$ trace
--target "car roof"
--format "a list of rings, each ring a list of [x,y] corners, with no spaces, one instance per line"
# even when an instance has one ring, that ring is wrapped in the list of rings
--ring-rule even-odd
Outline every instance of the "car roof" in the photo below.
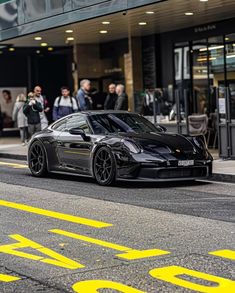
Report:
[[[75,114],[77,114],[81,113],[86,115],[89,116],[95,115],[108,114],[134,114],[134,113],[126,111],[114,110],[91,110],[89,111],[82,111]]]

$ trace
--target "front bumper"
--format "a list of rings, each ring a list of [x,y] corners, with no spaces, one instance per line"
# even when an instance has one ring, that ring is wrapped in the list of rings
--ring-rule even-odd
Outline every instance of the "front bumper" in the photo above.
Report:
[[[138,167],[127,170],[130,172],[121,172],[119,179],[135,180],[144,181],[173,181],[188,180],[205,179],[209,177],[212,173],[212,163],[207,163],[209,164],[204,165],[185,167],[152,167],[140,164]]]

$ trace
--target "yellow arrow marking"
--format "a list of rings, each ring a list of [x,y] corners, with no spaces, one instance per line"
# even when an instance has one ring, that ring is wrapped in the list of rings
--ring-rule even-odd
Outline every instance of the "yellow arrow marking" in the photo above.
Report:
[[[62,213],[49,210],[47,210],[26,205],[8,201],[0,200],[0,206],[2,206],[19,210],[24,211],[31,213],[40,215],[57,219],[61,220],[75,223],[93,227],[98,228],[103,228],[112,226],[112,224],[107,223],[90,219],[86,218],[84,218]]]
[[[0,282],[8,282],[6,283],[15,281],[20,280],[20,278],[13,276],[6,275],[4,274],[0,274]]]
[[[5,245],[0,246],[0,252],[3,253],[17,256],[19,257],[33,260],[38,261],[52,265],[61,267],[74,270],[75,269],[82,268],[85,266],[68,258],[50,249],[45,247],[38,243],[17,234],[14,235],[9,235],[9,237],[18,241],[17,243],[16,243]],[[52,258],[47,258],[40,256],[16,250],[18,249],[22,249],[23,248],[30,248],[50,257]]]
[[[141,259],[158,256],[169,254],[170,254],[170,252],[162,250],[157,249],[141,250],[137,250],[124,246],[105,241],[101,240],[70,232],[58,229],[53,229],[48,231],[54,233],[61,235],[79,240],[86,242],[87,242],[101,246],[112,249],[120,251],[125,253],[117,254],[116,256],[123,259],[132,260]]]

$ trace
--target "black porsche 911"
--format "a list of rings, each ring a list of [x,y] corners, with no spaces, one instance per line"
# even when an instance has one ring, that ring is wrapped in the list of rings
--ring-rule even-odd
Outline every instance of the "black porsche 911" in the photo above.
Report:
[[[212,173],[212,157],[208,151],[204,141],[203,137],[191,137],[171,133],[167,133],[165,128],[161,126],[156,126],[140,115],[132,113],[120,111],[92,111],[88,112],[82,112],[73,114],[61,119],[54,123],[46,129],[33,136],[30,143],[28,151],[28,164],[32,174],[39,177],[44,176],[49,172],[55,172],[70,173],[93,177],[100,185],[110,185],[116,180],[160,181],[175,180],[192,180],[206,178]]]

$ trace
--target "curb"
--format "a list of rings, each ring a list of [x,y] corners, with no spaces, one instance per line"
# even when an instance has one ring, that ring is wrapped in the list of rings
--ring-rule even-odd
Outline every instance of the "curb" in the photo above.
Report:
[[[212,181],[224,182],[231,183],[235,183],[235,175],[229,174],[223,174],[217,173],[213,173],[211,177],[207,180]]]

